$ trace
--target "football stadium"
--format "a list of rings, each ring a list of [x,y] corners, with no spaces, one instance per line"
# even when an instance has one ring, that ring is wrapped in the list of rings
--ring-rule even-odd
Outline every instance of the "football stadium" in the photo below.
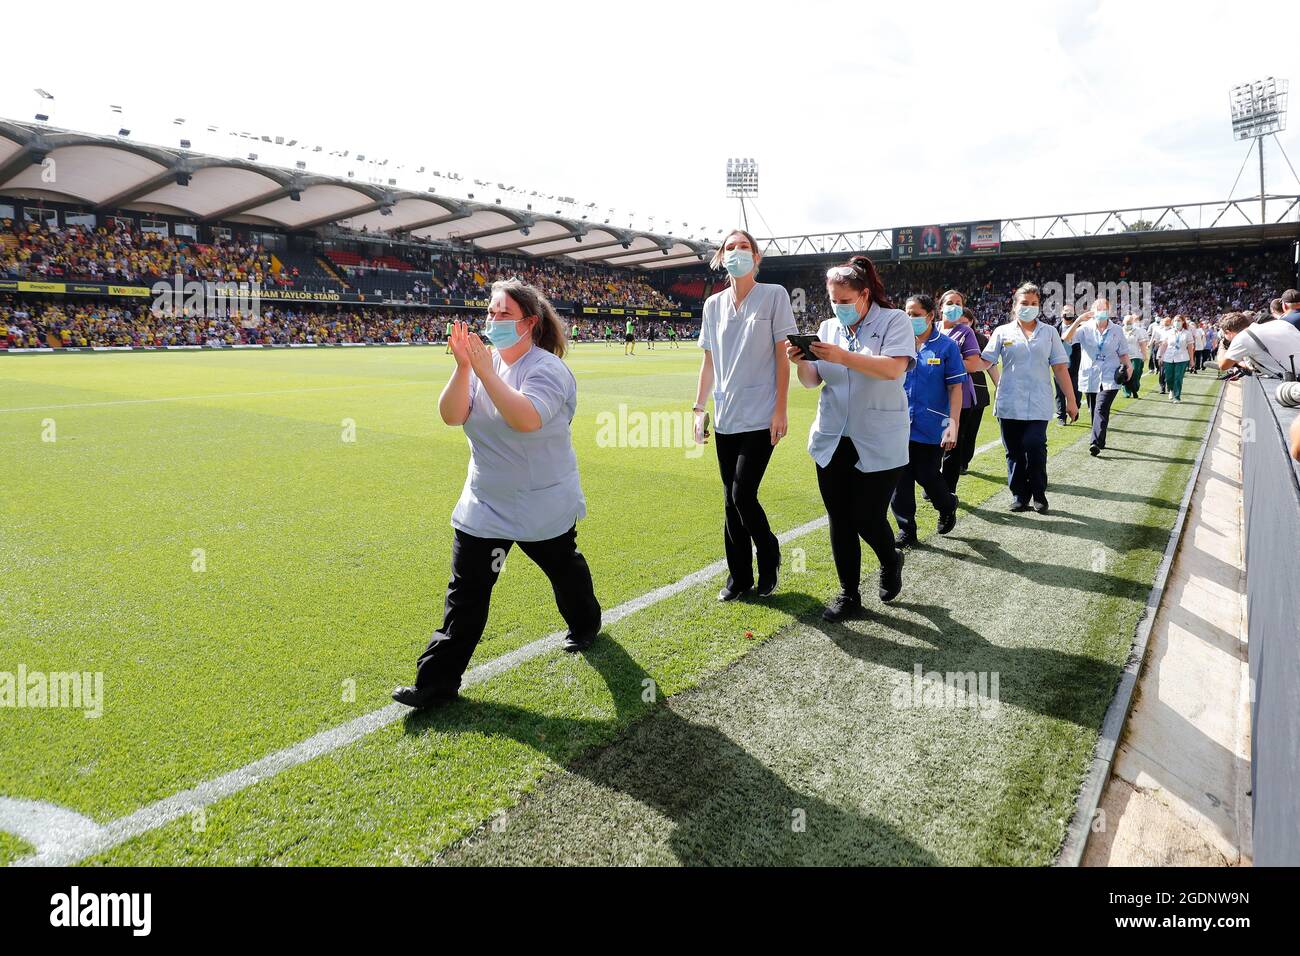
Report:
[[[1211,117],[1245,157],[1232,191],[1197,203],[1075,208],[1025,192],[983,218],[841,222],[831,230],[770,229],[762,155],[691,169],[718,193],[727,220],[708,227],[616,216],[614,208],[438,169],[436,140],[426,166],[186,117],[149,125],[143,109],[72,124],[55,79],[22,77],[31,109],[0,119],[0,860],[14,879],[62,873],[50,887],[133,867],[964,867],[1094,869],[1199,868],[1184,891],[1225,886],[1221,874],[1300,864],[1300,181],[1286,152],[1287,81],[1236,67],[1227,109]],[[76,888],[38,913],[52,925],[100,926]],[[1180,917],[1249,926],[1249,906],[1183,906]],[[1109,922],[1133,899],[1088,904]]]

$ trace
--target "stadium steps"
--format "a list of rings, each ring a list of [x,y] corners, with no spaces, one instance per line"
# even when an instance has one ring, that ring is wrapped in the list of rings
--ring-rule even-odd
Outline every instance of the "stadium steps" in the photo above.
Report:
[[[320,256],[316,256],[315,260],[325,274],[338,283],[343,290],[347,291],[351,291],[351,286],[334,268],[327,258]]]

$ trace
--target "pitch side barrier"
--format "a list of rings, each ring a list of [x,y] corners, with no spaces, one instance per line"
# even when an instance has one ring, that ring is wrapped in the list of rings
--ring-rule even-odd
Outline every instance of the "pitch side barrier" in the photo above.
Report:
[[[1278,403],[1278,380],[1255,377],[1244,381],[1242,462],[1247,584],[1249,671],[1253,691],[1251,703],[1251,756],[1254,864],[1300,866],[1300,463],[1290,457],[1287,436],[1300,411]]]
[[[256,290],[255,296],[260,303],[276,305],[296,303],[376,306],[444,311],[453,310],[485,311],[489,305],[489,299],[440,298],[434,297],[419,300],[387,299],[351,292],[280,289],[262,287]],[[156,286],[123,285],[65,281],[0,280],[0,293],[46,294],[51,295],[91,295],[103,297],[132,299],[157,298]],[[556,310],[576,317],[596,319],[610,317],[652,319],[699,319],[700,309],[665,309],[628,306],[589,306],[573,302],[555,302]],[[233,293],[242,298],[254,297],[254,290],[241,284]],[[183,301],[184,290],[177,288],[178,301]]]

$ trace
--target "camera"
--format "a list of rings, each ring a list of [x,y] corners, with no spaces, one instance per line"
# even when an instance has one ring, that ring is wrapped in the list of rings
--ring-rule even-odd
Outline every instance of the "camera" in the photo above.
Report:
[[[1300,382],[1291,381],[1279,383],[1276,390],[1276,398],[1279,404],[1285,407],[1291,408],[1300,407]]]

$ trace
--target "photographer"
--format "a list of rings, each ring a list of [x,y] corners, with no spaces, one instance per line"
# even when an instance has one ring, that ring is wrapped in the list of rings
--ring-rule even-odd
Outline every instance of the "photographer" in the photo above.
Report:
[[[1249,364],[1262,373],[1282,378],[1291,372],[1293,360],[1296,371],[1300,371],[1300,332],[1287,321],[1253,322],[1251,316],[1241,311],[1225,314],[1219,321],[1219,328],[1222,334],[1222,342],[1218,356],[1218,367],[1225,371],[1242,364]]]

